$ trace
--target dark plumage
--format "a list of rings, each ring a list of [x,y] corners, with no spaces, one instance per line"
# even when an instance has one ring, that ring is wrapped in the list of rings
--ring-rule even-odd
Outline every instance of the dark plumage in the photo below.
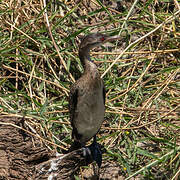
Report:
[[[75,141],[71,147],[72,151],[81,147],[85,147],[85,143],[94,137],[94,141],[90,148],[93,158],[97,162],[99,166],[101,165],[102,157],[99,147],[96,142],[96,135],[100,128],[104,119],[105,107],[105,91],[104,84],[101,78],[98,70],[96,65],[92,61],[89,54],[91,49],[104,43],[112,39],[107,36],[103,34],[98,33],[94,34],[90,34],[83,38],[79,47],[79,57],[84,68],[84,72],[80,78],[72,85],[70,89],[69,100],[69,104],[70,118],[71,124],[73,128],[72,132],[72,136]]]

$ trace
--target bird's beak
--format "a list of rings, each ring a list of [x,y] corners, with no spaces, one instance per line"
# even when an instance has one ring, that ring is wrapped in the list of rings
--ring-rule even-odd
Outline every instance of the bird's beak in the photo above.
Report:
[[[121,39],[119,38],[121,37],[117,35],[115,36],[106,37],[106,38],[103,43],[114,41]]]

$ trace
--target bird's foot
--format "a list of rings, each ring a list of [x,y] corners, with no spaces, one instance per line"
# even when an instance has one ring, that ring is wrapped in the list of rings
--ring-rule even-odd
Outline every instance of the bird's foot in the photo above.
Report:
[[[100,169],[102,162],[102,154],[100,146],[95,140],[90,146],[88,146],[89,149],[91,153],[93,160],[96,161],[97,164]]]
[[[98,164],[96,165],[93,163],[92,166],[93,164],[93,168],[94,174],[93,179],[99,179],[100,168],[102,160],[102,153],[101,153],[99,145],[96,143],[95,147],[93,142],[91,145],[87,147],[83,147],[83,155],[86,159],[86,163],[88,164],[94,161]],[[97,166],[98,165],[98,168]]]
[[[88,147],[84,147],[82,148],[83,150],[83,155],[84,157],[88,157],[91,156],[91,151]]]
[[[101,149],[98,143],[94,142],[96,143],[93,142],[90,146],[86,147],[83,147],[83,156],[86,157],[86,162],[92,162],[93,159],[97,164],[100,169],[102,162],[102,154]]]
[[[84,158],[85,156],[85,158],[87,165],[89,164],[94,160],[92,154],[91,149],[90,151],[89,147],[85,147],[85,145],[82,149],[82,154]]]

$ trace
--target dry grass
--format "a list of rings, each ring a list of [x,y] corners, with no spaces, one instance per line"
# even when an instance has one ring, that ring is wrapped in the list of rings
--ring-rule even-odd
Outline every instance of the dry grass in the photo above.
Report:
[[[105,121],[99,134],[99,143],[103,144],[107,151],[104,155],[104,162],[114,163],[118,166],[121,177],[129,179],[132,177],[144,179],[177,179],[180,172],[180,121],[179,117],[180,103],[180,26],[179,16],[180,12],[180,7],[177,0],[171,1],[129,1],[125,3],[121,2],[95,0],[91,1],[53,1],[48,3],[45,9],[43,1],[16,0],[12,1],[5,0],[0,3],[0,63],[1,67],[0,74],[0,109],[1,115],[8,114],[14,116],[25,116],[29,118],[28,125],[36,125],[36,129],[32,129],[32,133],[40,138],[51,149],[67,149],[71,141],[71,127],[69,123],[68,106],[68,99],[69,87],[74,80],[78,78],[83,71],[82,67],[77,56],[77,49],[81,35],[99,31],[111,35],[120,35],[122,39],[113,44],[108,44],[105,48],[91,53],[98,65],[104,80],[107,92]],[[44,15],[48,13],[48,18]]]

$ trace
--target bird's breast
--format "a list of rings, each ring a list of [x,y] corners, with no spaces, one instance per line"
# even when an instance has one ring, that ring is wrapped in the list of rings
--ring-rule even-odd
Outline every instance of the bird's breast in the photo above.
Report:
[[[78,140],[81,142],[85,142],[92,138],[98,131],[99,130],[104,119],[105,108],[104,103],[103,94],[103,90],[101,86],[100,87],[101,82],[99,82],[96,84],[87,85],[86,88],[81,89],[79,93],[77,107],[75,111],[76,117],[75,115],[74,124],[78,132],[78,134],[80,134],[81,139]]]

